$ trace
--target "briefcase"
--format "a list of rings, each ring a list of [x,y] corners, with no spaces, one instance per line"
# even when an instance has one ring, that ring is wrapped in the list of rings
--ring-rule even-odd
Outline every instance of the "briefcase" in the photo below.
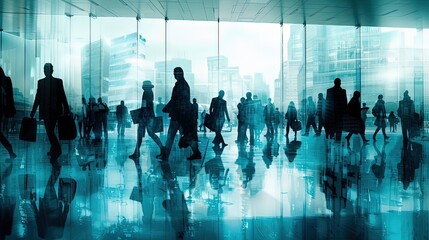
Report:
[[[36,142],[37,130],[37,120],[34,118],[24,117],[22,120],[19,135],[19,139],[22,140],[32,142]]]
[[[158,116],[153,118],[153,132],[158,133],[163,132],[163,118],[162,116]]]
[[[63,115],[59,117],[58,122],[58,129],[59,139],[62,140],[74,140],[77,136],[77,132],[76,125],[73,118],[71,114],[69,115]]]
[[[215,122],[213,118],[210,114],[206,114],[204,120],[204,126],[206,126],[209,130],[214,131],[215,126]]]
[[[145,108],[137,108],[139,109],[131,110],[130,113],[133,124],[138,124],[142,123],[144,124],[146,123],[148,119],[147,118],[147,109]]]

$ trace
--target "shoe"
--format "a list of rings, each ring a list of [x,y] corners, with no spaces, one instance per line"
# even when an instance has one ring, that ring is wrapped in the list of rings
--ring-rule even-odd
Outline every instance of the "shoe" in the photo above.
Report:
[[[225,147],[229,145],[225,143],[224,143],[222,143],[222,147],[224,148]]]
[[[166,153],[166,149],[167,148],[163,147],[161,149],[160,155],[159,153],[156,157],[157,159],[161,159],[163,155],[164,156]]]
[[[12,152],[8,155],[10,155],[10,159],[14,159],[18,156],[13,152]]]
[[[129,158],[133,160],[135,160],[139,158],[141,156],[138,154],[134,153],[130,155],[129,154]]]
[[[202,157],[200,152],[196,153],[195,153],[191,155],[191,156],[186,159],[188,160],[195,160],[203,158]]]
[[[389,139],[390,137],[386,135],[385,137],[384,135],[384,139]]]

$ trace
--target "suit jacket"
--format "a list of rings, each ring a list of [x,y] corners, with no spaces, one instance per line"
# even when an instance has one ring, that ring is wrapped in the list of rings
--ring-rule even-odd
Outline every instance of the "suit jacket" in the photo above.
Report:
[[[64,113],[69,113],[69,107],[65,93],[62,80],[61,79],[52,77],[51,79],[47,78],[39,79],[38,84],[37,91],[33,106],[32,113],[36,113],[35,112],[40,105],[39,114],[39,119],[55,119]]]
[[[189,116],[192,110],[192,105],[190,101],[190,88],[186,80],[178,80],[173,88],[171,98],[169,102],[165,106],[163,109],[163,112],[168,113],[171,118],[181,123],[185,123],[188,119]]]
[[[16,113],[16,111],[14,103],[13,89],[11,79],[10,77],[4,77],[4,82],[0,82],[2,88],[1,92],[0,103],[0,117],[4,116],[7,117],[13,117]]]
[[[227,110],[226,101],[217,97],[214,98],[213,97],[210,106],[210,115],[211,115],[215,118],[221,120],[225,120],[225,114],[228,121],[230,120],[229,117]]]
[[[340,87],[335,86],[327,90],[326,103],[326,113],[325,111],[326,126],[330,129],[335,129],[342,128],[342,119],[347,107],[347,101],[346,90]]]

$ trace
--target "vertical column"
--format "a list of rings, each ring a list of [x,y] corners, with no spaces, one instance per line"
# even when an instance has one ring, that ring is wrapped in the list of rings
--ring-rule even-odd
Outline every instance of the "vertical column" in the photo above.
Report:
[[[361,27],[362,26],[358,25],[356,27],[356,39],[355,37],[356,45],[355,43],[356,50],[355,48],[356,53],[355,64],[356,74],[356,78],[355,82],[356,86],[355,87],[357,91],[361,92],[361,48],[362,44],[361,33]]]

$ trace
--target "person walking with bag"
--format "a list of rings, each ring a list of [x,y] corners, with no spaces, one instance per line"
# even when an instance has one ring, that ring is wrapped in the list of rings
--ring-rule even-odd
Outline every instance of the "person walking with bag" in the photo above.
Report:
[[[142,142],[143,137],[145,136],[145,132],[147,131],[148,135],[153,139],[160,149],[160,154],[156,157],[159,157],[165,154],[165,148],[162,144],[160,139],[155,133],[153,129],[154,123],[155,114],[154,109],[154,96],[153,89],[154,85],[148,80],[143,81],[142,90],[143,88],[142,100],[140,116],[140,121],[138,124],[137,137],[137,141],[135,149],[133,154],[129,155],[129,158],[135,161],[140,157],[140,149]]]
[[[219,97],[212,98],[209,110],[210,114],[214,119],[215,123],[215,128],[214,130],[216,135],[212,143],[216,145],[222,144],[223,148],[229,144],[226,144],[221,133],[225,120],[225,115],[228,122],[229,124],[230,120],[227,109],[227,104],[225,100],[223,99],[224,95],[224,91],[220,89],[218,96]]]
[[[52,164],[58,164],[57,160],[62,153],[61,146],[57,137],[55,134],[55,128],[59,117],[63,114],[70,114],[70,110],[65,93],[62,80],[52,76],[53,72],[53,65],[50,63],[45,63],[44,70],[45,78],[40,79],[38,82],[36,95],[30,117],[34,117],[36,111],[39,106],[39,118],[45,121],[44,122],[47,135],[51,145],[48,155],[52,156],[50,160]]]
[[[350,139],[352,135],[356,133],[360,134],[361,137],[363,142],[366,143],[370,141],[365,138],[364,130],[365,130],[363,121],[361,117],[360,96],[360,92],[356,90],[353,94],[353,96],[349,102],[347,106],[347,112],[350,118],[349,118],[351,122],[347,123],[345,127],[347,128],[347,124],[350,125],[349,134],[345,137],[347,141],[347,146],[350,146]]]
[[[403,139],[403,145],[405,149],[407,147],[412,128],[415,127],[415,123],[414,118],[415,108],[414,101],[410,98],[408,90],[406,90],[403,94],[403,100],[399,100],[399,106],[397,111],[398,115],[401,119],[401,124]]]
[[[3,119],[3,117],[9,118],[15,116],[16,112],[13,95],[13,88],[12,83],[10,77],[6,76],[2,68],[0,66],[0,123]],[[5,147],[9,154],[11,160],[18,156],[14,153],[13,148],[11,144],[1,130],[0,132],[0,140],[1,144]]]
[[[291,127],[294,132],[296,138],[297,132],[297,130],[293,125],[298,121],[297,116],[297,110],[293,101],[292,100],[289,104],[287,111],[285,115],[285,119],[287,119],[286,131],[286,135],[285,135],[288,139],[289,130]]]
[[[374,124],[377,127],[373,135],[373,140],[376,141],[376,136],[377,134],[380,130],[381,128],[384,138],[384,140],[387,140],[389,138],[386,133],[385,131],[386,125],[386,114],[385,103],[383,99],[383,95],[379,94],[381,95],[378,95],[378,99],[375,105],[372,110],[372,114],[376,117]]]

